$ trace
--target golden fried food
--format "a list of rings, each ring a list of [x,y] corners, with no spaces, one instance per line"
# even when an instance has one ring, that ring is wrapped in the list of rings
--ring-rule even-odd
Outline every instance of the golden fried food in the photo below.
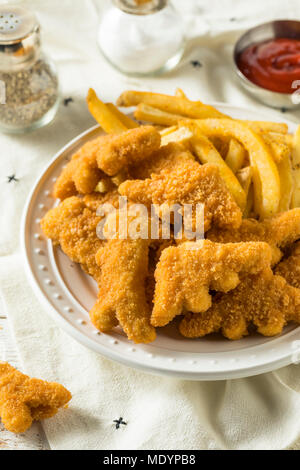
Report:
[[[130,165],[141,162],[150,157],[153,152],[157,151],[160,147],[161,137],[158,131],[152,126],[141,126],[141,127],[129,130],[118,135],[109,136],[109,137],[99,149],[97,155],[98,167],[108,175],[113,176]]]
[[[184,163],[188,164],[194,162],[195,160],[194,156],[182,145],[178,143],[170,143],[161,147],[157,151],[152,154],[150,158],[144,161],[142,165],[141,164],[129,167],[129,171],[131,178],[136,179],[143,179],[150,178],[152,174],[159,174],[162,170],[167,170],[171,171],[176,169],[176,168]]]
[[[123,240],[116,239],[107,241],[106,245],[99,249],[96,255],[96,260],[102,275],[99,280],[99,292],[97,302],[90,313],[91,319],[93,323],[100,331],[105,332],[109,331],[119,323],[129,338],[136,343],[148,343],[155,340],[156,335],[155,330],[150,324],[151,311],[146,299],[145,282],[148,272],[148,258],[149,240],[140,239],[134,240],[127,239]]]
[[[160,205],[167,203],[170,207],[176,204],[191,204],[194,210],[197,204],[204,204],[204,230],[206,231],[214,224],[219,227],[226,227],[237,228],[240,226],[242,219],[241,211],[233,199],[226,186],[219,174],[217,167],[208,164],[201,166],[196,162],[188,161],[170,170],[163,170],[158,174],[153,174],[151,179],[141,180],[130,180],[125,182],[120,185],[119,190],[120,194],[128,197],[131,201],[144,204],[148,206],[152,203]],[[193,215],[193,230],[195,227],[195,218]]]
[[[104,194],[100,194],[95,192],[83,196],[82,200],[86,206],[88,208],[96,212],[99,206],[102,205],[106,204],[110,204],[116,209],[118,209],[119,203],[119,198],[120,196],[117,189],[108,192]]]
[[[171,232],[170,238],[166,239],[152,240],[149,247],[148,275],[146,281],[146,297],[149,305],[153,308],[154,297],[155,289],[155,273],[156,267],[161,255],[163,250],[171,246],[175,245],[174,235]]]
[[[245,208],[246,204],[246,195],[239,181],[236,176],[227,164],[218,151],[207,137],[203,135],[197,135],[192,141],[191,146],[192,144],[193,153],[195,154],[202,164],[209,163],[207,164],[212,164],[218,167],[221,177],[224,181],[228,189],[232,195],[234,199],[243,212]]]
[[[98,168],[97,161],[97,154],[103,143],[110,139],[110,136],[103,136],[86,143],[76,152],[63,170],[56,182],[54,188],[54,197],[63,200],[78,193],[85,194],[93,192],[97,184],[105,174]]]
[[[295,242],[300,236],[300,209],[298,208],[276,215],[275,217],[259,222],[254,219],[244,219],[240,227],[236,230],[219,230],[214,227],[206,234],[207,238],[215,242],[223,243],[257,241],[263,241],[269,243],[273,250],[273,264],[276,264],[280,259],[282,255],[279,248],[283,248]]]
[[[102,102],[91,88],[87,101],[92,114],[108,134],[86,144],[77,151],[56,182],[54,195],[64,201],[45,216],[41,223],[45,234],[97,281],[99,288],[98,301],[90,313],[93,324],[102,331],[108,331],[119,324],[130,339],[140,344],[155,340],[155,327],[165,325],[180,313],[187,314],[180,328],[189,335],[222,330],[225,336],[234,339],[247,334],[249,324],[255,324],[263,334],[276,334],[288,320],[294,318],[296,297],[290,289],[300,286],[300,246],[291,247],[300,237],[300,209],[286,210],[297,205],[296,160],[300,130],[293,140],[286,124],[232,119],[211,106],[189,100],[180,89],[174,96],[145,92],[127,91],[118,100],[118,106],[137,106],[136,115],[154,124],[142,127],[111,104]],[[226,316],[223,310],[213,311],[215,303],[221,305],[236,295],[238,303],[247,298],[249,305],[241,319],[241,308]],[[270,308],[269,296],[258,296],[257,304],[262,306],[262,314],[253,311],[255,288],[259,291],[259,281],[263,289],[278,290],[274,308]],[[274,269],[290,283],[284,298],[282,278],[273,275],[270,268],[281,261],[284,252],[286,258]],[[291,298],[290,317],[286,307],[278,315],[277,304]],[[97,211],[98,206],[110,204],[113,211],[103,224],[107,210]],[[133,215],[139,207],[143,215],[143,221]],[[290,156],[293,149],[295,168],[292,172]],[[159,131],[155,123],[172,126]],[[120,215],[127,217],[125,226],[120,224]],[[205,232],[208,240],[185,243],[204,237]],[[211,289],[217,291],[212,305]],[[124,208],[121,196],[129,198]],[[194,327],[194,318],[198,319],[199,328]]]
[[[153,326],[163,326],[169,323],[175,316],[179,315],[185,310],[195,312],[203,312],[211,308],[212,300],[209,289],[223,292],[227,292],[233,289],[240,283],[240,275],[257,273],[270,266],[271,258],[271,250],[268,244],[260,242],[218,244],[207,240],[195,242],[188,242],[176,247],[170,247],[163,251],[155,272],[156,285],[153,310],[151,320]]]
[[[7,363],[0,362],[0,416],[6,429],[15,433],[23,433],[31,426],[34,420],[41,420],[49,418],[53,416],[58,412],[59,408],[66,406],[72,397],[70,392],[60,384],[47,382],[33,378],[33,379],[21,373]]]
[[[287,284],[284,278],[273,274],[271,270],[267,269],[258,274],[248,276],[242,280],[236,289],[227,294],[217,294],[211,308],[203,313],[188,313],[182,321],[179,328],[183,336],[191,338],[202,337],[208,334],[221,331],[224,336],[232,340],[237,340],[248,334],[249,325],[254,325],[259,333],[265,336],[273,336],[281,333],[284,326],[289,322],[300,323],[300,290]]]
[[[85,271],[90,274],[97,282],[100,276],[100,270],[95,259],[95,254],[104,242],[98,238],[96,231],[97,225],[103,219],[95,214],[95,196],[89,198],[89,203],[78,197],[74,196],[64,200],[60,205],[50,210],[41,221],[41,226],[45,235],[52,240],[55,245],[60,245],[65,254],[73,261],[80,264]],[[100,205],[103,200],[103,196],[99,195],[98,204]],[[114,201],[114,193],[111,193],[112,199]],[[94,206],[91,210],[92,199]],[[108,201],[108,196],[105,196],[105,200]]]
[[[120,133],[126,130],[127,128],[126,124],[121,120],[119,118],[116,113],[111,110],[109,106],[108,106],[99,99],[94,90],[90,88],[86,99],[89,110],[95,120],[99,123],[103,130],[109,134],[112,133]]]
[[[170,113],[189,117],[202,119],[207,118],[215,118],[228,117],[214,108],[212,106],[206,105],[199,101],[191,101],[186,98],[178,97],[156,93],[135,91],[128,90],[121,94],[117,101],[117,106],[126,107],[136,106],[141,103],[161,110]]]
[[[229,119],[203,119],[196,121],[190,121],[189,125],[186,120],[182,123],[185,127],[190,126],[194,131],[196,136],[200,138],[202,134],[209,138],[215,137],[234,138],[241,143],[248,152],[251,165],[254,170],[253,180],[254,188],[254,199],[257,213],[263,218],[274,216],[278,211],[280,199],[280,183],[279,174],[270,149],[267,145],[262,137],[243,123]]]
[[[276,268],[275,271],[276,274],[282,276],[292,287],[300,288],[300,242],[297,242],[292,246],[288,257],[279,263]]]

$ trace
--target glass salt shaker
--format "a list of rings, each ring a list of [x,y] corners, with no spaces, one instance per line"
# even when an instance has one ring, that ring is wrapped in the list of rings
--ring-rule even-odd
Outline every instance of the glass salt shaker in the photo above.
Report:
[[[184,49],[184,26],[181,18],[168,0],[111,0],[109,8],[102,14],[98,35],[98,43],[105,58],[116,68],[127,75],[144,76],[157,75],[175,68],[181,59]]]
[[[1,4],[0,9],[0,130],[11,133],[21,133],[39,128],[49,123],[54,117],[59,105],[59,94],[57,74],[53,65],[41,51],[40,28],[37,19],[33,13],[24,8],[17,5]]]

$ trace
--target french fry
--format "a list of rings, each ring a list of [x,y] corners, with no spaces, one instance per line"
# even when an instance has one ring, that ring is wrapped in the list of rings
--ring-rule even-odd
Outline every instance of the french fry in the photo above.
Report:
[[[236,174],[236,176],[240,183],[247,197],[251,184],[252,184],[253,170],[251,166],[247,166],[239,170]]]
[[[263,134],[263,136],[267,135],[268,138],[275,142],[278,142],[283,143],[290,147],[291,148],[293,147],[294,137],[292,134],[284,134],[276,132],[270,132],[266,134]]]
[[[253,170],[251,166],[247,166],[239,170],[236,174],[236,176],[240,183],[245,193],[247,201],[246,202],[246,206],[244,210],[243,215],[244,218],[248,218],[253,210],[254,198],[253,185],[252,181],[253,175]]]
[[[162,136],[161,143],[162,146],[166,145],[171,142],[181,143],[185,143],[191,140],[193,136],[193,134],[189,128],[183,127],[181,127],[176,130],[175,131],[164,136]]]
[[[192,149],[195,154],[202,163],[210,163],[216,165],[219,169],[220,174],[227,186],[230,192],[241,209],[244,210],[246,203],[246,196],[239,182],[236,177],[231,170],[227,165],[219,153],[211,142],[203,135],[197,132],[191,142],[192,146]]]
[[[107,178],[102,178],[98,183],[94,191],[97,192],[101,193],[105,193],[112,190],[114,187],[114,185],[112,181],[109,177],[105,177]]]
[[[293,191],[291,204],[291,208],[295,208],[300,207],[300,168],[295,168],[297,169],[293,169],[293,175],[294,187]]]
[[[276,163],[278,163],[287,158],[290,158],[291,152],[291,150],[289,146],[282,142],[278,141],[276,141],[271,137],[267,134],[264,134],[263,137],[265,141],[272,151],[273,157]]]
[[[124,91],[117,101],[117,106],[123,106],[128,107],[133,106],[137,106],[141,103],[159,109],[168,113],[180,115],[191,118],[197,118],[202,119],[207,118],[228,117],[211,106],[205,105],[199,101],[191,101],[185,98],[180,97],[148,92],[130,91]]]
[[[144,104],[145,103],[140,103],[135,110],[134,115],[136,119],[160,125],[169,126],[177,125],[178,122],[184,120],[184,116],[180,115],[172,114],[152,107]]]
[[[288,155],[280,161],[277,164],[280,180],[280,186],[281,196],[278,211],[283,212],[289,210],[291,205],[292,198],[294,187],[294,182],[292,170],[292,166],[291,162],[290,155]]]
[[[268,133],[269,132],[273,132],[283,134],[287,134],[288,132],[288,125],[284,123],[278,123],[266,121],[256,121],[240,120],[239,122],[244,124],[249,127],[254,131],[260,134]]]
[[[128,116],[120,111],[114,104],[110,103],[106,103],[106,105],[108,108],[123,125],[128,129],[136,128],[139,127],[139,124]]]
[[[300,165],[300,125],[299,125],[295,133],[293,140],[293,153],[292,158],[293,166],[296,167],[299,165]]]
[[[236,121],[227,119],[209,119],[205,120],[184,121],[183,126],[189,126],[193,129],[197,136],[202,133],[208,137],[220,136],[226,138],[234,138],[242,144],[249,153],[250,162],[254,172],[253,175],[255,210],[261,218],[271,217],[277,213],[280,200],[280,180],[277,167],[274,161],[270,150],[262,137],[255,132],[246,125]]]
[[[89,110],[95,119],[101,126],[103,130],[107,133],[120,133],[128,129],[108,108],[97,96],[93,89],[89,89],[87,97],[87,102]]]
[[[253,184],[251,184],[248,192],[247,197],[246,207],[244,211],[243,216],[245,218],[249,218],[253,214],[254,206],[254,188]]]
[[[132,90],[128,90],[121,94],[117,101],[117,106],[124,107],[137,106],[141,103],[151,107],[156,108],[171,114],[180,115],[190,118],[200,119],[215,118],[231,119],[231,118],[213,107],[202,103],[201,101],[192,101],[183,96],[181,92],[178,93],[174,96],[149,92],[141,92]],[[260,133],[273,132],[287,134],[288,130],[288,126],[284,123],[280,123],[264,121],[246,121],[239,121],[247,125],[256,132]]]
[[[246,157],[246,151],[242,145],[235,139],[231,139],[229,145],[229,147],[225,160],[226,163],[233,172],[234,173],[241,169],[243,165]]]
[[[172,133],[178,129],[178,126],[173,126],[165,128],[160,131],[161,136],[163,137],[167,135]]]
[[[293,173],[294,187],[292,196],[291,207],[294,208],[300,207],[300,125],[298,127],[293,138],[292,165],[293,163]]]
[[[210,140],[218,151],[224,160],[225,160],[228,153],[229,148],[229,144],[231,139],[221,139],[217,137],[215,138],[211,138]]]
[[[181,88],[177,88],[175,92],[175,96],[187,99],[187,97],[183,90]]]

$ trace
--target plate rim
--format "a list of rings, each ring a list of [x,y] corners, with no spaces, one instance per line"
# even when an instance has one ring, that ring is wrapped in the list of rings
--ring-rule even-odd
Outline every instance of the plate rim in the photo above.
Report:
[[[21,238],[21,251],[24,262],[25,274],[35,295],[45,310],[58,325],[64,331],[70,336],[84,346],[107,358],[132,368],[153,374],[198,381],[221,380],[241,378],[253,376],[272,371],[291,364],[294,353],[293,350],[279,359],[272,359],[259,366],[250,364],[248,368],[244,366],[240,368],[232,370],[228,369],[219,371],[213,370],[206,372],[197,370],[195,371],[175,370],[161,364],[155,365],[151,365],[147,363],[140,363],[132,359],[126,357],[122,357],[122,354],[114,351],[113,348],[108,348],[102,344],[94,342],[66,320],[56,308],[51,303],[40,287],[38,283],[35,275],[31,269],[26,244],[27,238],[26,229],[30,212],[31,202],[39,187],[46,178],[51,168],[64,152],[68,151],[75,144],[88,135],[102,128],[98,123],[75,137],[55,153],[53,157],[40,173],[35,182],[31,191],[26,200],[22,215],[20,232]],[[237,111],[247,113],[255,112],[255,109],[241,107],[219,102],[210,102],[209,104],[218,108],[226,109],[230,112]],[[279,119],[279,115],[272,115],[272,112],[266,112],[258,110],[258,119],[272,120],[278,122],[286,122],[289,126],[294,127],[296,123],[287,119]],[[134,347],[138,348],[139,344]]]

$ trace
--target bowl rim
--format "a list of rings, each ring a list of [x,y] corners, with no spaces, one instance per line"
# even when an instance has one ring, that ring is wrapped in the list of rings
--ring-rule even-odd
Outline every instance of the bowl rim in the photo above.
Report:
[[[254,89],[258,90],[263,91],[270,96],[276,96],[281,98],[286,97],[290,97],[293,93],[288,94],[286,93],[276,92],[263,87],[255,83],[250,80],[246,76],[242,71],[238,65],[237,59],[240,52],[238,49],[240,44],[250,33],[270,25],[284,23],[298,23],[300,28],[300,20],[284,19],[279,20],[274,20],[261,23],[255,26],[248,29],[241,34],[235,43],[233,51],[233,60],[237,74],[240,78],[250,86],[251,85]],[[295,107],[300,105],[293,104]],[[300,32],[299,34],[299,41],[300,39]]]

